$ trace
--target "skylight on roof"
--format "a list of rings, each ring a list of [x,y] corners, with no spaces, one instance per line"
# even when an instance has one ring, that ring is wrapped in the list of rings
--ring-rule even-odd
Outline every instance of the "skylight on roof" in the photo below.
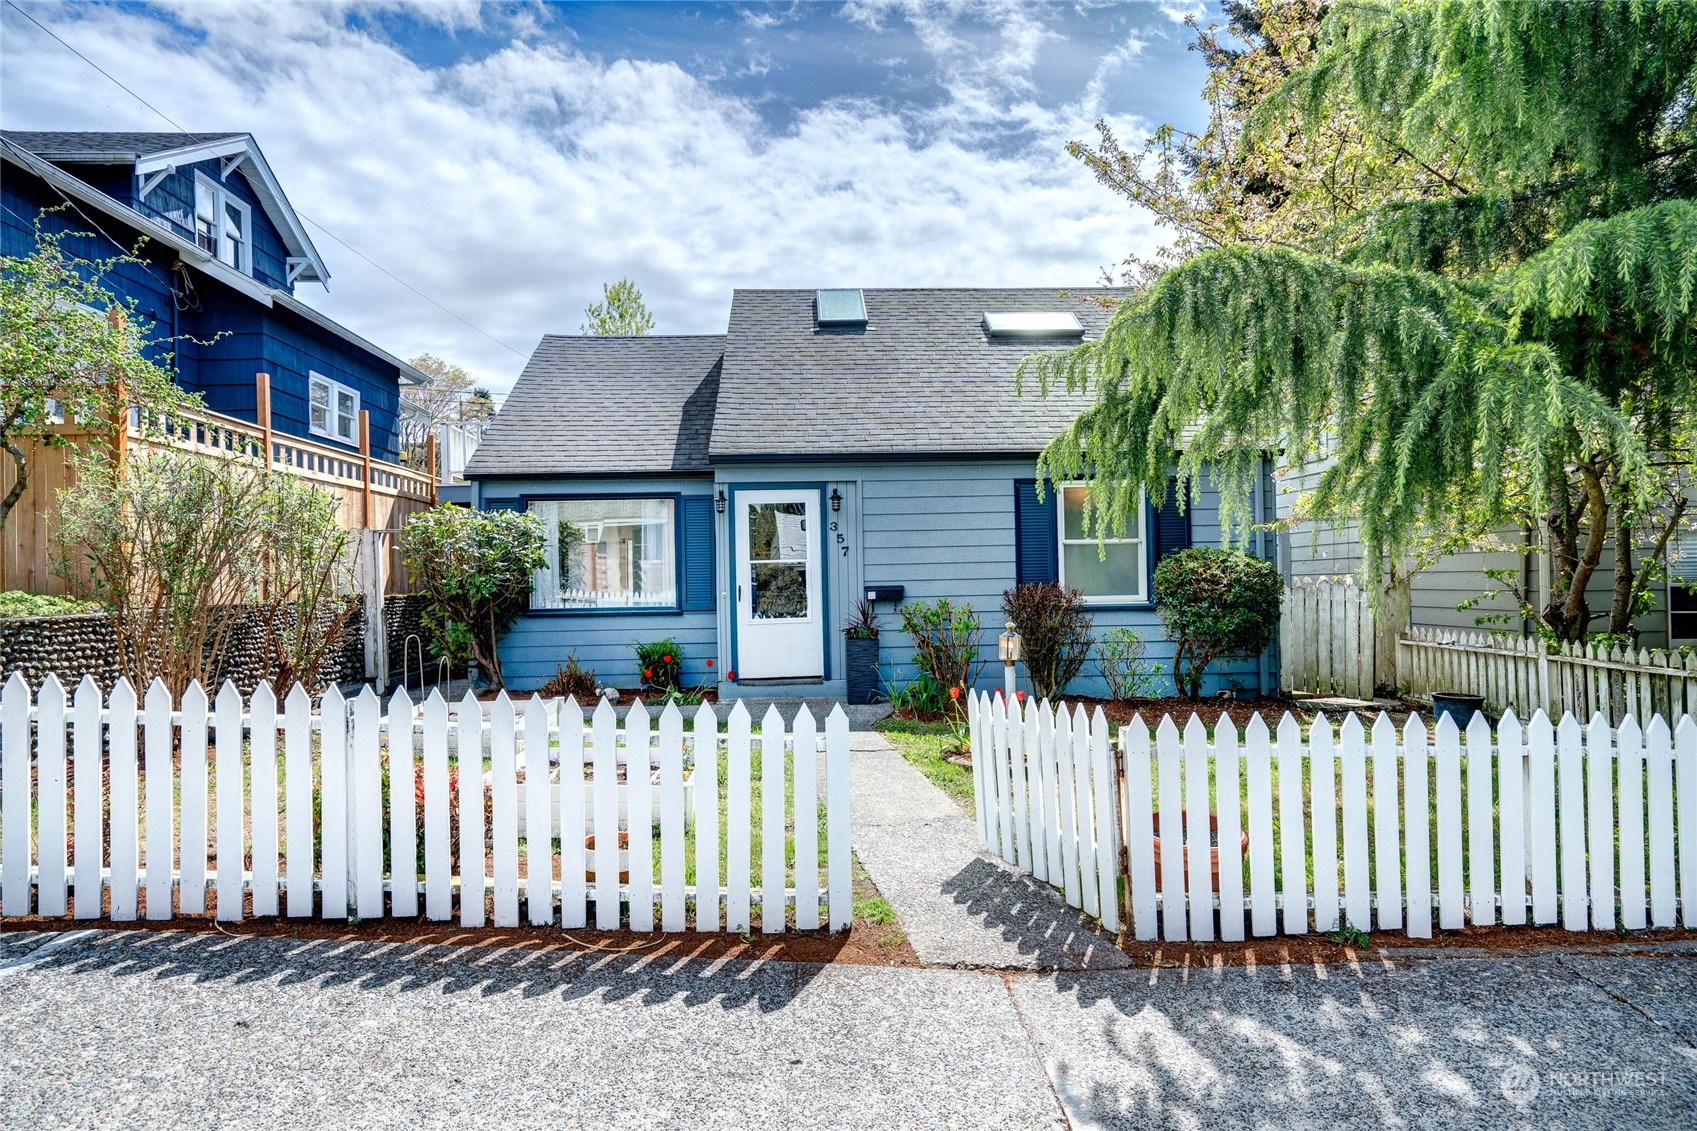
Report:
[[[862,291],[858,289],[819,289],[816,294],[816,318],[818,326],[865,326],[867,318]]]
[[[1076,315],[1070,312],[984,312],[983,325],[986,333],[993,338],[1048,339],[1076,339],[1084,337],[1084,330]]]

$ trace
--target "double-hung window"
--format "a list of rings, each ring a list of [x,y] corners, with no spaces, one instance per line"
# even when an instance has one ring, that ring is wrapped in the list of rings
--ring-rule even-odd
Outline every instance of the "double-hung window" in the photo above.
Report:
[[[547,541],[545,567],[534,575],[531,609],[669,608],[678,606],[675,512],[674,498],[597,498],[562,500],[533,500],[528,510],[541,519]]]
[[[1084,485],[1065,485],[1059,488],[1059,574],[1061,585],[1078,589],[1088,603],[1109,604],[1143,603],[1148,600],[1147,516],[1141,495],[1128,520],[1123,537],[1109,530],[1106,540],[1098,539],[1095,532],[1106,516],[1094,514],[1095,525],[1087,533],[1085,518],[1087,512],[1089,488]]]
[[[358,422],[360,407],[360,396],[357,390],[315,372],[309,374],[310,409],[309,416],[309,428],[311,433],[353,445],[359,443]]]
[[[233,197],[221,186],[203,174],[197,174],[195,180],[195,237],[197,245],[219,260],[245,274],[251,274],[251,212],[247,204]]]

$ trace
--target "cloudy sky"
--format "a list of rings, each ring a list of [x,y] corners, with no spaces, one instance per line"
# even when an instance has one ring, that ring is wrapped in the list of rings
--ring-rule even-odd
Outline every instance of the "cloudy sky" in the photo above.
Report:
[[[543,332],[575,332],[602,283],[629,275],[643,290],[662,333],[722,332],[733,287],[1089,284],[1129,251],[1148,251],[1159,238],[1149,221],[1097,184],[1062,149],[1103,117],[1134,139],[1158,123],[1200,124],[1201,61],[1188,49],[1183,3],[852,2],[847,4],[42,3],[2,0],[0,25],[0,126],[17,129],[171,129],[253,132],[333,274],[328,289],[304,284],[300,296],[394,353],[447,356],[504,393]],[[23,18],[20,7],[109,74],[109,78]],[[453,314],[400,285],[377,264]]]

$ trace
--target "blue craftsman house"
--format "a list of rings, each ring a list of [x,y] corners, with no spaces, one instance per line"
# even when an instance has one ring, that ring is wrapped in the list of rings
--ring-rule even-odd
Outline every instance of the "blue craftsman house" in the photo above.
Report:
[[[0,251],[22,257],[34,248],[37,221],[48,231],[89,233],[66,241],[67,251],[94,260],[130,251],[142,236],[141,264],[122,265],[108,280],[155,325],[157,334],[175,339],[177,381],[218,413],[253,422],[257,407],[256,372],[269,373],[272,421],[276,431],[357,452],[360,411],[369,413],[370,456],[386,463],[396,462],[400,387],[419,379],[413,368],[297,299],[297,284],[329,282],[326,266],[252,136],[245,133],[149,133],[0,131]]]
[[[1082,487],[1037,490],[1035,457],[1085,406],[1081,397],[1015,395],[1015,371],[1034,351],[1066,349],[1104,330],[1109,313],[1084,289],[917,289],[913,290],[737,290],[725,335],[623,338],[545,337],[466,470],[476,506],[539,514],[548,533],[548,568],[537,574],[529,611],[502,641],[503,668],[510,685],[534,689],[571,653],[611,685],[636,686],[632,644],[674,637],[684,647],[686,684],[716,683],[721,697],[845,694],[844,622],[860,599],[873,596],[881,620],[881,679],[902,683],[914,678],[913,648],[893,610],[899,603],[947,597],[977,610],[992,663],[985,682],[1000,684],[993,652],[1003,590],[1025,581],[1058,581],[1082,591],[1094,612],[1096,634],[1127,625],[1146,638],[1151,662],[1171,663],[1150,593],[1154,563],[1177,548],[1221,541],[1218,498],[1206,482],[1192,505],[1142,505],[1125,533],[1100,547],[1082,528]],[[1204,691],[1277,689],[1277,668],[1266,656],[1216,666]],[[1100,695],[1104,689],[1092,664],[1070,691]],[[1271,468],[1254,510],[1271,514]],[[1254,550],[1271,555],[1274,539],[1258,537]]]

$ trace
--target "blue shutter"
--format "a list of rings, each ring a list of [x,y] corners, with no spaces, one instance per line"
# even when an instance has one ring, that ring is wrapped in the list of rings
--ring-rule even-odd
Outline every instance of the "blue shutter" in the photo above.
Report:
[[[1188,548],[1192,545],[1191,514],[1187,506],[1181,514],[1178,497],[1178,486],[1176,478],[1168,481],[1165,499],[1159,509],[1152,509],[1151,520],[1153,539],[1154,561],[1158,564],[1160,560],[1177,551]]]
[[[715,606],[715,515],[713,498],[706,496],[688,496],[681,499],[682,561],[682,610],[712,610]]]
[[[1051,483],[1040,500],[1034,480],[1015,480],[1015,495],[1016,583],[1021,584],[1036,582],[1055,582],[1059,581],[1056,488]]]

